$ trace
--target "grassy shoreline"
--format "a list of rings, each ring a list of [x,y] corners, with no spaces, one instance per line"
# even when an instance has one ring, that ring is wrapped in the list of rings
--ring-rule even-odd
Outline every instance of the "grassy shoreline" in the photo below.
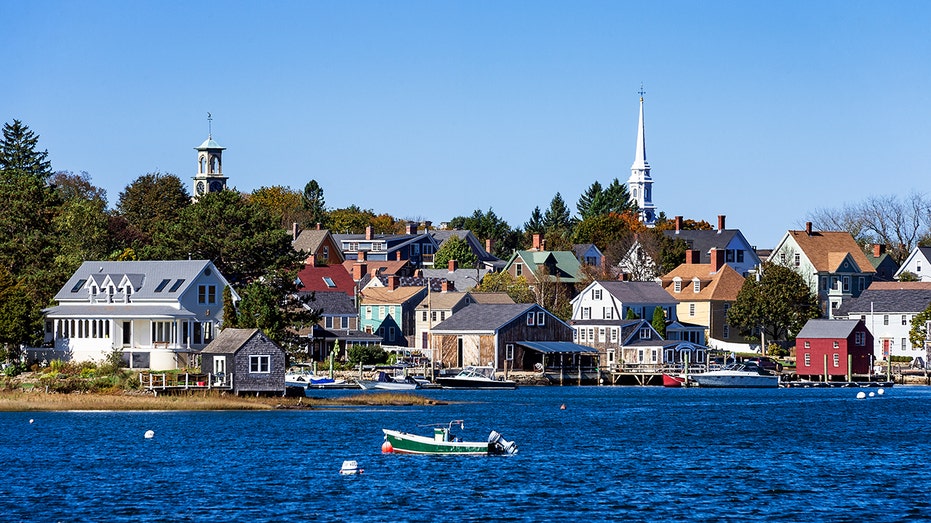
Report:
[[[436,405],[442,402],[409,393],[365,393],[335,398],[245,397],[213,392],[200,392],[158,395],[131,393],[98,394],[88,393],[47,393],[36,391],[0,391],[0,412],[75,411],[110,411],[171,410],[182,411],[307,409],[339,406],[348,407],[392,406]]]

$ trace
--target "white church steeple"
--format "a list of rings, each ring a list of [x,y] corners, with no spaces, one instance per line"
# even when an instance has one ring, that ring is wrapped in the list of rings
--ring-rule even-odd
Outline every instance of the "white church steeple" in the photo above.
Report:
[[[640,96],[640,107],[635,159],[631,167],[631,175],[628,181],[628,188],[630,193],[631,201],[637,204],[639,211],[639,217],[641,222],[650,227],[654,226],[656,221],[656,214],[655,207],[652,201],[652,187],[653,181],[650,174],[650,166],[647,160],[646,154],[644,124],[643,97],[644,92],[641,85]]]

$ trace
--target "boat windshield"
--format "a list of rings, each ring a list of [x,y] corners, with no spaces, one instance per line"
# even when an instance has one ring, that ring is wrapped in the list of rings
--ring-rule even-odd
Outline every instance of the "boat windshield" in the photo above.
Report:
[[[460,373],[458,377],[468,378],[477,377],[490,379],[494,379],[494,370],[492,367],[488,367],[466,366]]]

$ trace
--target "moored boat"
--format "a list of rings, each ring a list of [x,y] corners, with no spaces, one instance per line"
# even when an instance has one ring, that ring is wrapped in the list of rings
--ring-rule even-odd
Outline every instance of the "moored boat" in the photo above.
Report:
[[[346,388],[347,382],[342,379],[336,379],[317,375],[307,366],[301,365],[297,365],[288,370],[285,375],[285,383],[286,387],[314,388]]]
[[[714,388],[777,388],[779,384],[779,375],[764,373],[757,365],[737,363],[729,365],[721,369],[690,375],[689,379],[695,382],[699,387]]]
[[[672,388],[675,387],[681,387],[686,386],[687,382],[685,376],[681,375],[676,375],[668,374],[664,373],[662,376],[663,380],[663,386]]]
[[[498,432],[492,430],[486,442],[476,442],[462,441],[459,437],[452,434],[451,429],[457,423],[462,431],[464,426],[463,420],[454,420],[445,425],[434,425],[432,437],[418,435],[387,429],[383,429],[385,440],[381,448],[384,453],[457,455],[507,455],[516,454],[518,450],[515,443],[504,440]]]
[[[444,388],[489,389],[514,389],[518,386],[513,380],[497,379],[493,366],[466,366],[459,373],[454,376],[437,377],[435,381]]]
[[[402,377],[392,376],[383,371],[379,371],[376,380],[358,380],[357,382],[362,389],[369,390],[411,390],[420,388],[420,384],[412,378],[403,376]]]

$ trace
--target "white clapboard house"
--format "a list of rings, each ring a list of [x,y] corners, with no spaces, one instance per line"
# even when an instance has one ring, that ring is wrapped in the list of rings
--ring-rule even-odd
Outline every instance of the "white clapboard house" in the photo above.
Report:
[[[210,260],[173,260],[169,261],[85,261],[55,296],[57,305],[45,310],[45,347],[32,350],[31,359],[59,359],[74,361],[101,361],[116,350],[122,351],[125,365],[131,368],[163,370],[195,366],[194,356],[215,338],[223,316],[223,290],[229,283]],[[232,296],[234,301],[240,299],[234,290]]]

